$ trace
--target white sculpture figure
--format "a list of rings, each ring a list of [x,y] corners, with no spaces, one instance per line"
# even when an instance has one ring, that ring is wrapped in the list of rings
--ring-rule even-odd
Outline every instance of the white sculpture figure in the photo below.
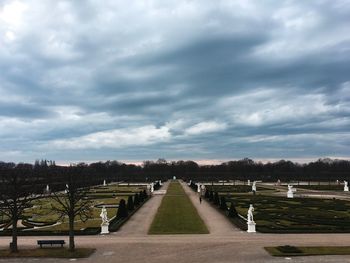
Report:
[[[346,181],[344,181],[344,191],[346,192],[350,191],[349,190],[348,182]]]
[[[197,184],[197,192],[200,193],[201,191],[201,185],[199,184]]]
[[[47,193],[51,192],[50,191],[49,185],[47,185],[45,190],[46,192]]]
[[[279,180],[278,178],[277,185],[278,186],[282,185],[281,184],[280,178]]]
[[[162,183],[160,179],[159,181],[159,185],[162,186]]]
[[[109,224],[109,222],[107,214],[107,209],[103,206],[101,211],[100,216],[102,220],[101,227],[101,234],[108,234],[109,232],[108,228]]]
[[[249,179],[248,179],[247,183],[248,185],[249,187],[251,183]]]
[[[289,185],[288,183],[288,187],[287,198],[294,198],[294,190],[293,192],[294,188],[293,190],[293,185]]]
[[[68,183],[67,185],[66,183],[65,190],[66,195],[67,194],[69,189]]]
[[[176,176],[173,176],[173,180],[176,180]]]
[[[150,190],[152,194],[154,191],[154,183],[151,183],[151,189]]]
[[[254,213],[254,208],[252,204],[251,203],[247,213],[247,223],[248,227],[247,232],[250,233],[255,233],[256,231],[256,223],[254,222],[253,211]]]
[[[248,210],[247,217],[248,222],[254,222],[253,214],[254,210],[254,208],[252,204],[250,204],[250,206]]]
[[[252,187],[252,191],[255,192],[256,192],[256,181],[253,181]]]
[[[106,180],[103,181],[103,186],[106,186]]]
[[[192,180],[190,180],[188,184],[190,186],[192,184]]]

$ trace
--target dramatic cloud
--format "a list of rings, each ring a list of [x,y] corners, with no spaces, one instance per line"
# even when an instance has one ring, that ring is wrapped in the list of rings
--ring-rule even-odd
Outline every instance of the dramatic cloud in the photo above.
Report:
[[[323,157],[335,157],[350,158],[350,34],[350,2],[342,0],[306,1],[255,1],[251,0],[187,1],[107,1],[0,0],[0,161],[33,161],[39,158],[53,159],[59,162],[104,160],[109,159],[136,161],[161,158],[171,159],[224,160],[247,157],[262,159],[294,158],[298,160]]]

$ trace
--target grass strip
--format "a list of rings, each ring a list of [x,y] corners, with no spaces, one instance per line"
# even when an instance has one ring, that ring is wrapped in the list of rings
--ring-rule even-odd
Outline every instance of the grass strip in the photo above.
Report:
[[[0,258],[33,258],[31,257],[40,258],[86,258],[90,256],[94,253],[96,249],[92,248],[77,248],[72,252],[67,248],[38,248],[34,249],[21,249],[16,253],[11,253],[10,250],[0,250]]]
[[[287,246],[269,247],[264,247],[264,248],[270,255],[278,257],[284,257],[303,256],[307,256],[330,255],[350,255],[350,246],[300,246],[302,247],[296,246],[291,246],[285,245]]]
[[[162,202],[150,227],[149,234],[208,234],[209,232],[206,226],[203,221],[198,214],[196,209],[187,195],[181,185],[178,181],[173,181],[175,182],[171,182],[168,188],[167,193],[163,198]]]

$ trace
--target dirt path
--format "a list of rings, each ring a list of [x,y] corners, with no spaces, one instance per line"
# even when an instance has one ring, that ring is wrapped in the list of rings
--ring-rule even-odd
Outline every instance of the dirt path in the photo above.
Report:
[[[181,184],[197,210],[200,216],[203,220],[207,226],[211,235],[221,236],[232,235],[236,235],[242,232],[231,224],[225,216],[221,214],[206,201],[203,198],[202,203],[199,202],[199,198],[198,194],[193,191],[185,182],[181,182]]]
[[[148,231],[151,224],[164,195],[155,195],[141,207],[127,222],[126,224],[122,226],[120,230],[112,234],[118,236],[146,236]],[[168,188],[169,182],[165,182],[161,188],[161,190],[165,190]]]

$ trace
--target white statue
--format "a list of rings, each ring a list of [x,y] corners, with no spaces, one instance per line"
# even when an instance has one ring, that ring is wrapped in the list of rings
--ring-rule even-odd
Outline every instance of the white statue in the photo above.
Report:
[[[289,185],[288,183],[288,187],[287,198],[294,198],[294,192],[293,185]]]
[[[103,186],[106,186],[106,180],[103,181]]]
[[[254,208],[252,204],[251,203],[247,213],[247,229],[248,227],[247,232],[250,233],[255,233],[256,231],[256,223],[254,222],[253,211],[254,213]]]
[[[346,181],[344,181],[344,191],[346,192],[350,191],[349,190],[348,182]]]
[[[255,192],[256,192],[256,181],[253,181],[252,187],[252,191]]]
[[[50,189],[48,184],[46,187],[46,192],[50,192]]]
[[[150,190],[152,194],[154,191],[154,183],[151,183],[151,189]]]
[[[107,214],[107,208],[106,210],[105,206],[103,206],[101,211],[100,216],[102,220],[102,225],[105,225],[109,223],[108,217]]]
[[[66,195],[67,194],[69,189],[68,183],[67,185],[66,183],[65,190]]]
[[[250,222],[254,222],[253,214],[254,210],[254,208],[252,204],[250,204],[250,207],[249,207],[247,215],[247,219],[248,223]]]
[[[197,192],[200,193],[201,191],[201,185],[199,184],[197,184]]]
[[[248,179],[247,183],[248,185],[249,187],[251,183],[249,179]]]
[[[159,185],[162,186],[162,182],[163,181],[159,180]]]

